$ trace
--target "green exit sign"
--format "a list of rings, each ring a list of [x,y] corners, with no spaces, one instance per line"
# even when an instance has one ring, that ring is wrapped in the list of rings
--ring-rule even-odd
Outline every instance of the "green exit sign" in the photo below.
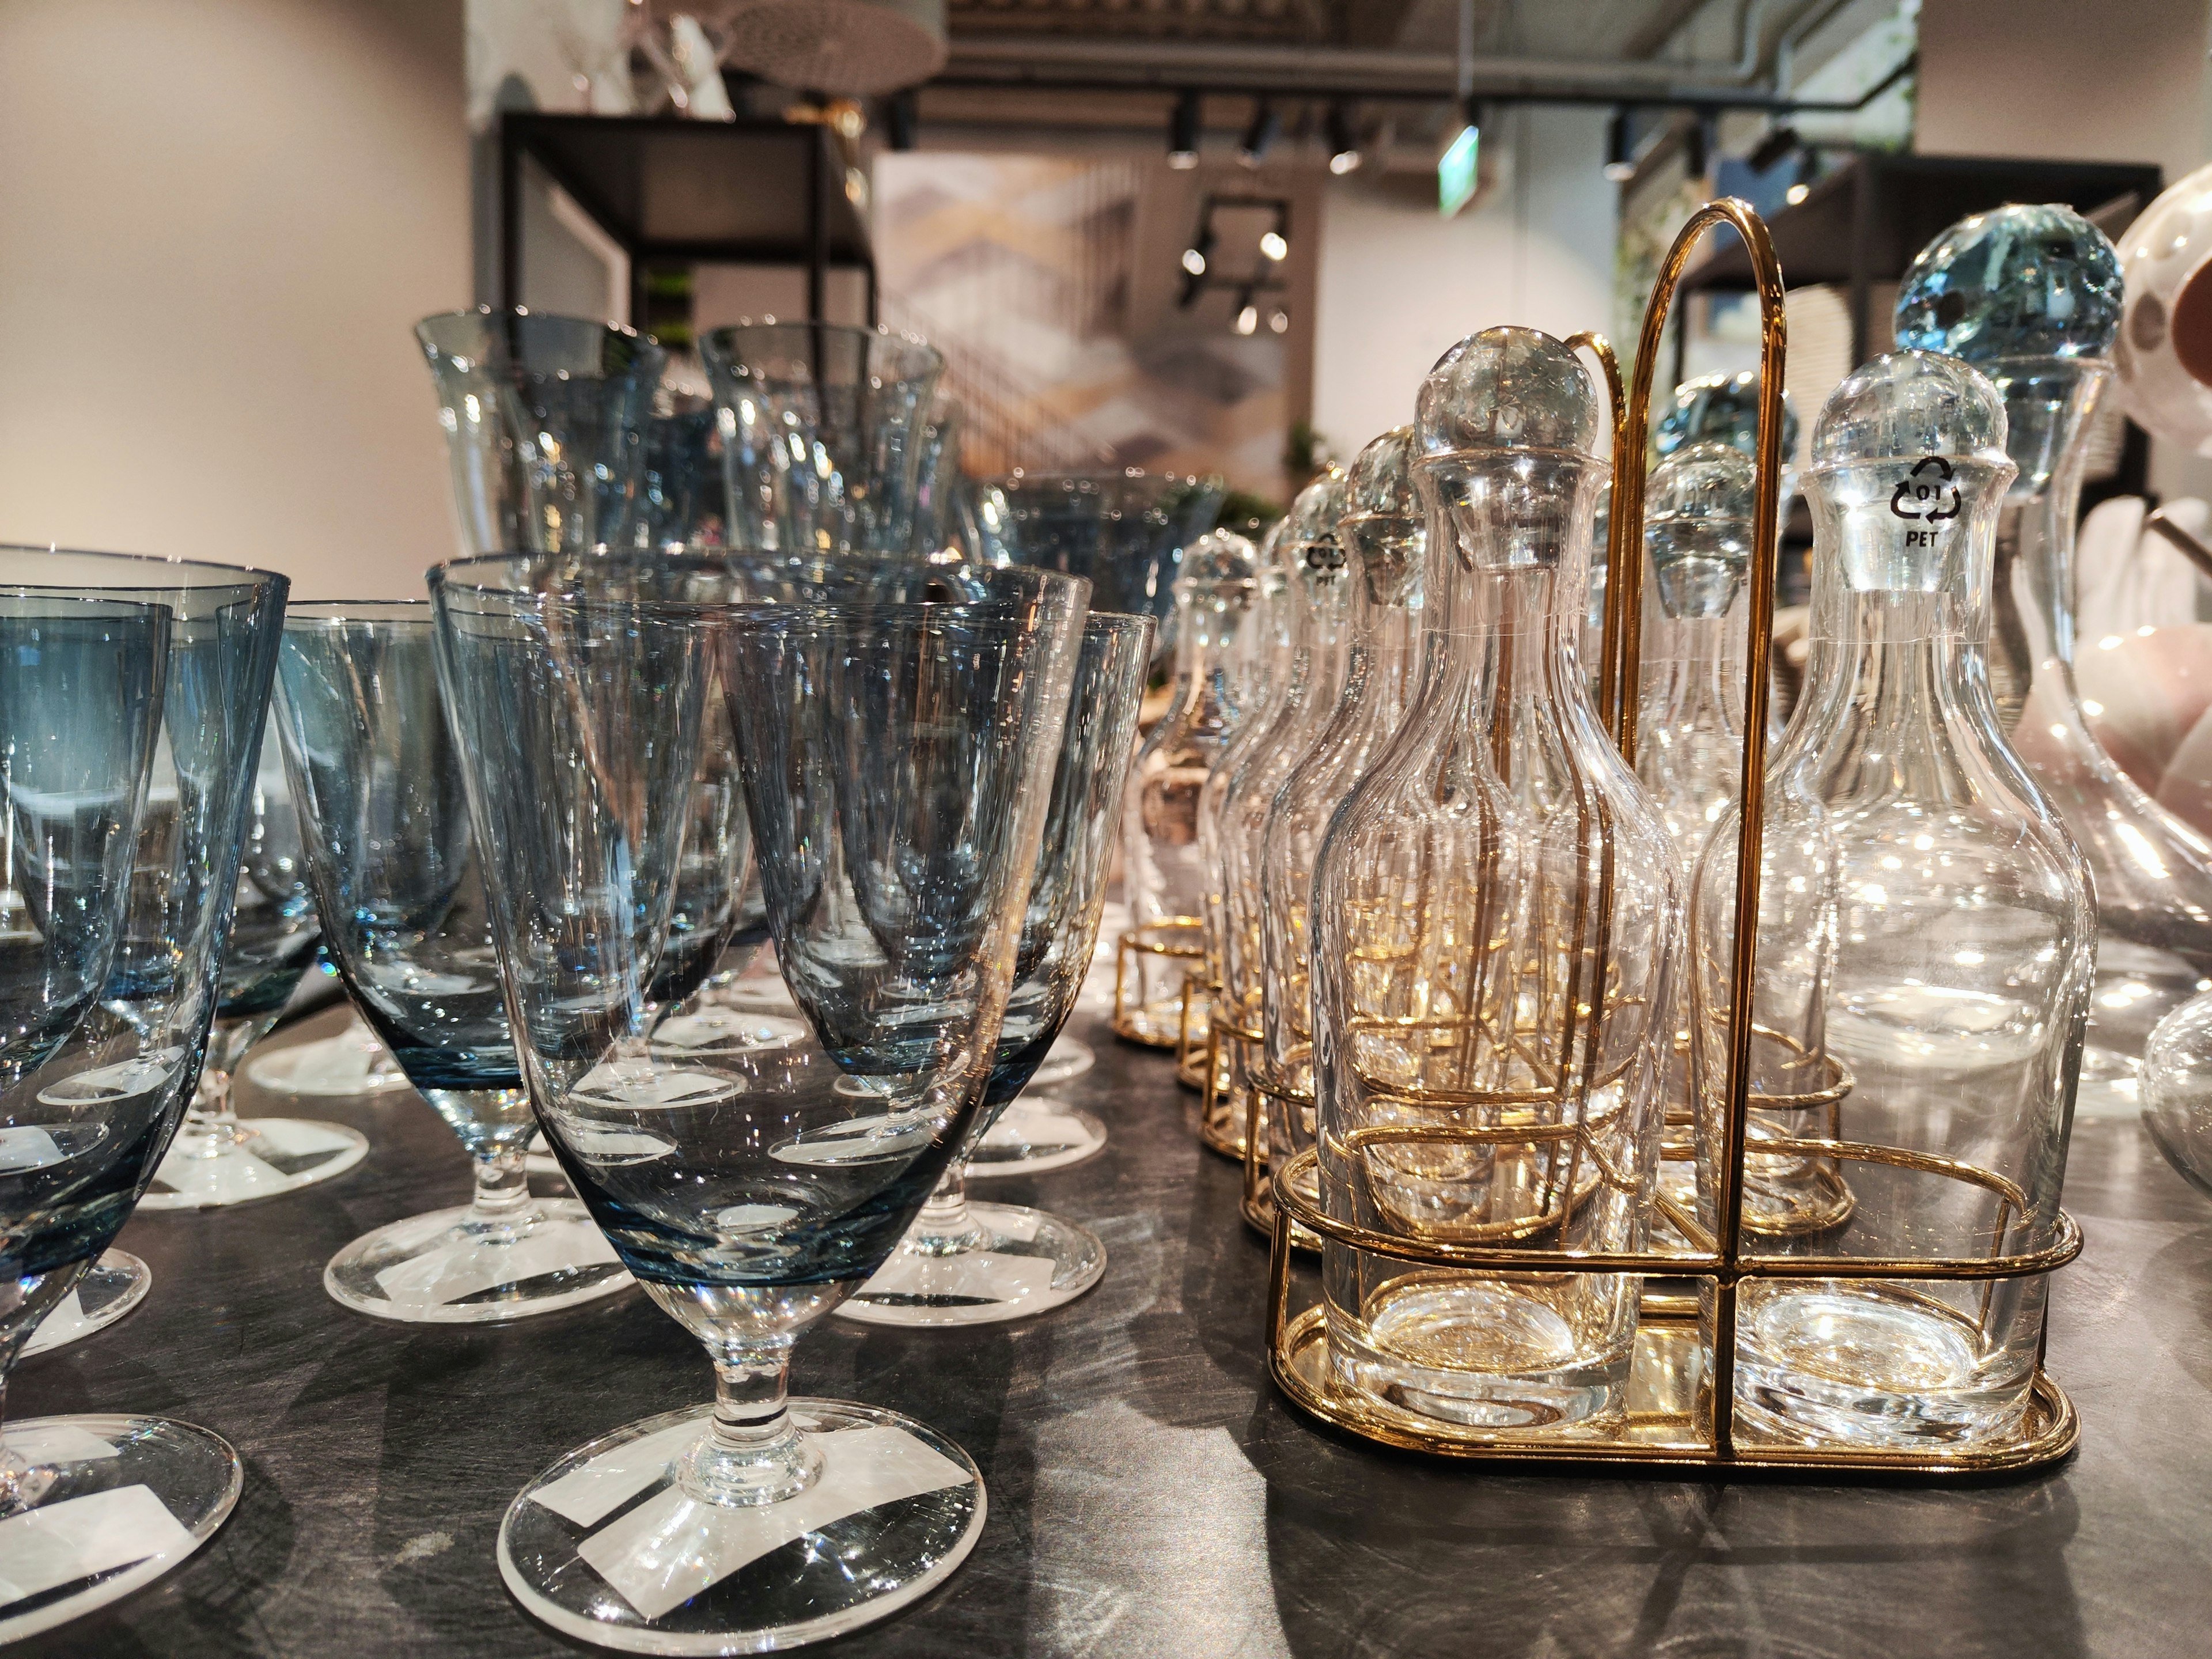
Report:
[[[1442,156],[1437,167],[1438,204],[1441,215],[1448,218],[1459,213],[1476,191],[1480,130],[1472,124],[1463,126]]]

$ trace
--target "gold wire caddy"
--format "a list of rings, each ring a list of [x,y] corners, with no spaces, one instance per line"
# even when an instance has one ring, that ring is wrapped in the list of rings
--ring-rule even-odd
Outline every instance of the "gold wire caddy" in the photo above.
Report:
[[[1204,955],[1202,922],[1195,917],[1173,917],[1132,928],[1120,935],[1116,944],[1115,981],[1109,1028],[1117,1037],[1145,1046],[1176,1049],[1179,1061],[1203,1040],[1204,1006],[1194,1010],[1193,980],[1187,969],[1182,976],[1172,1033],[1165,1031],[1155,1007],[1144,998],[1145,980],[1136,965],[1146,956],[1179,961],[1202,961]]]
[[[1253,1091],[1248,1110],[1243,1215],[1272,1222],[1267,1321],[1271,1374],[1286,1397],[1311,1416],[1373,1442],[1437,1455],[1519,1465],[1683,1472],[1734,1471],[1949,1478],[2023,1474],[2065,1459],[2079,1442],[2079,1417],[2045,1368],[2048,1298],[2024,1412],[2006,1437],[1899,1449],[1771,1442],[1739,1437],[1735,1382],[1739,1292],[1765,1281],[1835,1280],[1982,1284],[1978,1321],[1989,1321],[2001,1281],[2046,1275],[2075,1260],[2083,1244],[2078,1224],[2060,1210],[2045,1243],[2025,1237],[2027,1196],[2003,1176],[1954,1159],[1844,1138],[1839,1108],[1855,1085],[1839,1065],[1791,1095],[1754,1095],[1750,1079],[1756,1030],[1751,1015],[1759,909],[1770,653],[1778,559],[1784,331],[1782,275],[1765,224],[1746,203],[1709,202],[1685,223],[1662,266],[1644,319],[1632,391],[1624,401],[1610,354],[1579,336],[1605,362],[1614,404],[1613,506],[1599,712],[1633,767],[1642,587],[1645,443],[1654,374],[1668,313],[1692,248],[1709,228],[1732,227],[1750,252],[1763,320],[1741,818],[1725,1036],[1727,1092],[1716,1168],[1717,1233],[1662,1191],[1654,1202],[1682,1246],[1611,1252],[1541,1247],[1541,1235],[1555,1229],[1563,1245],[1573,1215],[1601,1185],[1620,1186],[1594,1120],[1547,1122],[1519,1097],[1451,1101],[1494,1110],[1494,1127],[1401,1123],[1356,1129],[1349,1139],[1498,1150],[1540,1142],[1573,1143],[1564,1190],[1542,1213],[1468,1229],[1454,1240],[1409,1238],[1330,1218],[1317,1200],[1318,1147],[1304,1147],[1268,1174],[1262,1097],[1296,1101],[1279,1086]],[[1644,1276],[1626,1413],[1617,1423],[1560,1432],[1452,1431],[1334,1378],[1322,1301],[1293,1310],[1293,1253],[1324,1239],[1407,1268],[1373,1293],[1377,1299],[1464,1269],[1540,1275],[1631,1274]],[[1991,1212],[1984,1251],[1910,1257],[1782,1253],[1766,1243],[1814,1246],[1847,1226],[1854,1208],[1849,1171],[1864,1165],[1891,1179],[1936,1181],[1970,1188]],[[1747,1174],[1758,1161],[1808,1160],[1820,1200],[1805,1215],[1747,1218]],[[1970,1328],[1978,1322],[1922,1291],[1905,1291]],[[1790,1127],[1753,1136],[1752,1112]],[[1666,1140],[1692,1126],[1670,1115]]]

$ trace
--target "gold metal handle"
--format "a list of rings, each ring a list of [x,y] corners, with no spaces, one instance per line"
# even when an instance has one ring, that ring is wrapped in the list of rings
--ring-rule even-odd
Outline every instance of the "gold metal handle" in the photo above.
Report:
[[[1778,556],[1786,325],[1782,272],[1765,224],[1750,205],[1735,198],[1706,204],[1686,222],[1664,261],[1644,315],[1623,424],[1624,456],[1614,477],[1611,547],[1636,551],[1608,580],[1608,614],[1616,585],[1620,594],[1620,631],[1605,666],[1620,690],[1614,738],[1625,762],[1634,767],[1642,601],[1643,539],[1650,404],[1664,328],[1680,280],[1698,241],[1708,230],[1724,224],[1736,230],[1749,256],[1761,311],[1760,376],[1747,650],[1747,678],[1729,1001],[1729,1044],[1717,1209],[1718,1255],[1729,1269],[1740,1264],[1753,1021],[1753,969],[1763,842],[1763,787],[1771,684],[1770,659]],[[1712,1382],[1716,1448],[1724,1459],[1732,1454],[1733,1382],[1737,1298],[1735,1276],[1724,1272],[1717,1285]]]

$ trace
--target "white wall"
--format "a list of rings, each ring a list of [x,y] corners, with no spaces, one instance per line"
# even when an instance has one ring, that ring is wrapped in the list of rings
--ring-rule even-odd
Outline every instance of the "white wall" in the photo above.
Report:
[[[1510,140],[1510,174],[1455,220],[1441,219],[1431,194],[1425,204],[1353,176],[1330,183],[1324,191],[1315,346],[1314,423],[1346,459],[1381,431],[1411,420],[1418,383],[1443,351],[1468,333],[1498,324],[1531,326],[1560,336],[1609,324],[1615,228],[1615,187],[1601,177],[1606,110],[1522,107],[1499,117],[1500,137]]]
[[[470,301],[468,168],[460,0],[5,0],[0,23],[0,538],[246,562],[291,574],[299,598],[418,595],[422,570],[454,550],[449,489],[428,378],[410,331],[416,317]]]

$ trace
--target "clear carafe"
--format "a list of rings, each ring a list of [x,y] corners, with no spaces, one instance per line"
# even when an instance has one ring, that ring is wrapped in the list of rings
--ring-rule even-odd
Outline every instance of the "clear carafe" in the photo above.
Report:
[[[1261,1037],[1261,854],[1267,814],[1280,785],[1312,743],[1334,708],[1344,667],[1350,585],[1338,529],[1346,502],[1345,472],[1333,465],[1297,496],[1273,544],[1286,579],[1291,642],[1265,713],[1240,727],[1207,787],[1221,899],[1218,916],[1209,914],[1210,932],[1218,929],[1218,977],[1213,1013],[1219,1076],[1204,1098],[1199,1132],[1204,1145],[1227,1156],[1243,1157],[1250,1115],[1250,1091]]]
[[[1350,469],[1339,534],[1351,577],[1347,642],[1342,689],[1319,735],[1285,779],[1266,819],[1261,866],[1261,1008],[1264,1047],[1254,1085],[1264,1097],[1263,1152],[1269,1176],[1314,1139],[1310,900],[1318,850],[1338,808],[1398,729],[1416,685],[1423,641],[1423,580],[1427,526],[1412,473],[1419,450],[1413,428],[1402,426],[1367,444]],[[1247,1218],[1260,1225],[1273,1212],[1261,1187],[1248,1191]]]
[[[1678,882],[1685,892],[1716,824],[1738,801],[1744,740],[1749,568],[1756,493],[1754,465],[1739,448],[1708,441],[1676,447],[1650,473],[1645,496],[1644,537],[1648,590],[1656,600],[1645,610],[1641,643],[1635,769],[1673,844]],[[1687,977],[1678,974],[1669,1030],[1666,1134],[1660,1173],[1661,1191],[1669,1206],[1684,1212],[1696,1208],[1694,1106],[1689,1079],[1690,1008]]]
[[[1201,916],[1204,925],[1205,981],[1210,991],[1224,982],[1226,946],[1226,865],[1222,845],[1222,810],[1227,787],[1254,739],[1268,726],[1273,697],[1291,682],[1299,643],[1283,541],[1292,519],[1287,514],[1267,527],[1255,552],[1253,600],[1231,653],[1229,694],[1237,711],[1237,721],[1200,792],[1198,815],[1200,855],[1208,874]]]
[[[1977,370],[1949,357],[1908,351],[1878,359],[1842,383],[1818,420],[1806,483],[1815,531],[1810,650],[1799,705],[1763,780],[1762,843],[1739,1239],[1747,1260],[1840,1255],[1881,1261],[1984,1261],[2041,1249],[2054,1240],[2095,939],[2082,863],[2057,812],[2009,743],[1992,693],[1987,640],[1996,529],[2012,477],[2002,398]],[[2028,1402],[2042,1329],[2046,1280],[2013,1279],[1748,1279],[1740,1286],[1734,1332],[1734,1419],[1738,1442],[1852,1449],[1985,1443],[2015,1431]],[[1737,813],[1717,826],[1697,873],[1690,916],[1700,1167],[1710,1227],[1728,1206],[1726,1132]],[[1761,1220],[1760,1184],[1776,1194],[1832,1194],[1827,1210],[1790,1227]]]
[[[1237,721],[1231,672],[1239,634],[1253,603],[1255,549],[1244,537],[1217,530],[1198,538],[1187,552],[1176,585],[1176,668],[1168,711],[1154,726],[1133,761],[1122,811],[1123,888],[1133,933],[1121,951],[1113,1023],[1117,1034],[1151,1046],[1169,1047],[1203,1036],[1206,1016],[1201,923],[1207,878],[1198,830],[1200,796]]]
[[[1899,341],[1970,361],[1993,382],[2005,403],[2008,452],[2018,470],[1998,514],[1988,641],[1990,684],[2005,733],[2056,806],[2088,866],[2097,915],[2096,978],[2082,1079],[2101,1092],[2118,1083],[2128,1109],[2149,1030],[2212,976],[2212,842],[2156,804],[2109,756],[2090,728],[2076,686],[2075,549],[2081,483],[2096,414],[2109,392],[2122,287],[2118,255],[2099,229],[2063,206],[2011,206],[1967,219],[1948,229],[1917,257],[1899,297]]]
[[[1337,814],[1321,852],[1314,887],[1315,1056],[1322,1206],[1331,1219],[1419,1243],[1606,1252],[1639,1249],[1645,1240],[1660,1138],[1662,1055],[1680,921],[1670,843],[1591,707],[1578,654],[1594,495],[1605,479],[1603,403],[1565,344],[1532,330],[1496,327],[1455,346],[1422,384],[1416,477],[1429,510],[1429,651],[1422,687],[1401,728]],[[1322,1252],[1331,1381],[1376,1416],[1433,1434],[1516,1438],[1604,1434],[1625,1420],[1640,1283],[1630,1273],[1421,1269],[1330,1239]]]

